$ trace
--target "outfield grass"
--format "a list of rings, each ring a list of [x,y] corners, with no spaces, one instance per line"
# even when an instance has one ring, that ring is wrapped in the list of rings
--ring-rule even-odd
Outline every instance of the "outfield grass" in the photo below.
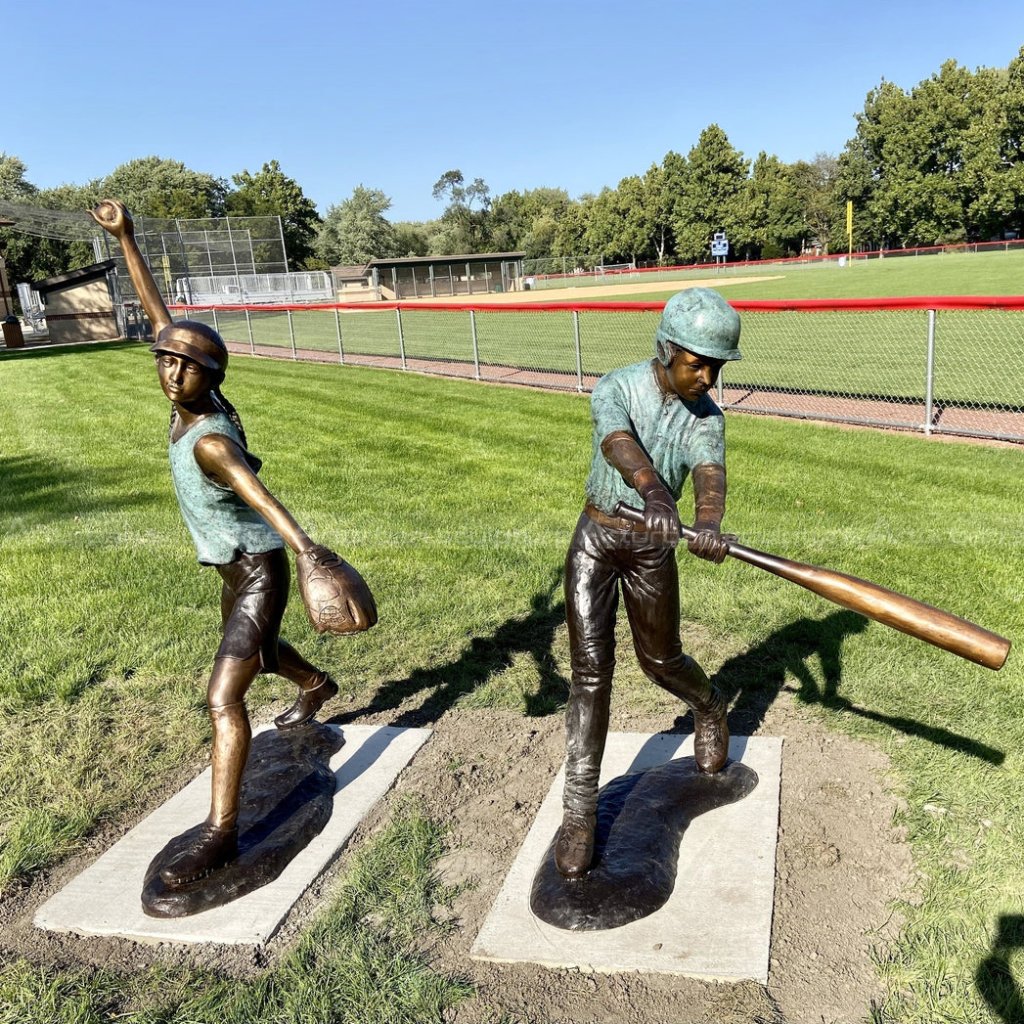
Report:
[[[217,643],[216,577],[196,565],[170,489],[165,450],[167,410],[148,354],[138,345],[2,356],[0,402],[0,623],[0,703],[8,722],[0,740],[0,884],[10,885],[77,849],[101,819],[145,809],[163,780],[203,757],[205,675]],[[475,637],[492,636],[551,595],[580,502],[591,447],[586,399],[375,371],[233,358],[225,391],[242,412],[253,448],[265,459],[264,479],[315,538],[345,554],[371,581],[382,616],[377,629],[342,642],[315,637],[294,600],[283,631],[360,700],[434,666],[457,665]],[[877,625],[855,629],[850,616],[799,589],[731,561],[720,567],[684,562],[684,616],[700,620],[692,651],[741,702],[789,684],[828,726],[858,735],[889,753],[907,809],[901,814],[921,876],[900,941],[881,969],[891,987],[887,1019],[923,1024],[1006,1020],[1024,960],[1015,935],[992,952],[999,917],[1018,913],[1024,892],[1021,840],[1024,723],[1017,711],[1024,677],[1018,651],[997,675]],[[1019,639],[1022,633],[1020,452],[746,417],[729,419],[730,527],[752,545],[877,580]],[[99,972],[88,977],[8,963],[0,967],[0,1004],[86,1006],[76,1020],[310,1019],[267,980],[245,984],[184,972],[176,980],[184,1009],[131,1017],[141,1005],[165,1006],[156,973],[124,983]],[[301,961],[312,991],[335,992],[337,970],[389,992],[395,1020],[433,1019],[463,992],[456,982],[426,973],[414,992],[375,973],[413,956],[401,934],[388,932],[390,945],[364,969]],[[532,659],[517,659],[479,683],[470,664],[452,670],[445,686],[463,705],[557,714],[564,700]],[[615,698],[626,708],[658,701],[630,659],[623,659]],[[314,933],[357,941],[365,918],[337,903],[325,912]],[[260,680],[249,703],[257,713],[281,693],[278,685]],[[564,629],[556,631],[551,656],[563,676],[568,670]],[[841,648],[841,678],[815,652]],[[202,1012],[185,999],[197,988],[217,1006]],[[426,853],[414,877],[425,878]]]
[[[862,260],[856,259],[841,268],[837,263],[727,264],[720,273],[709,269],[685,271],[660,280],[679,280],[682,288],[688,280],[721,277],[727,297],[739,300],[833,298],[886,298],[898,296],[1024,295],[1024,250],[1018,248],[1007,252],[955,253]],[[600,293],[603,284],[645,281],[647,275],[604,278],[594,290]],[[664,289],[629,297],[638,301],[663,301]],[[746,276],[768,275],[770,280],[745,283],[736,279]],[[616,297],[595,294],[594,301],[612,300]],[[552,288],[549,298],[557,300],[557,289]],[[566,285],[576,284],[567,278]]]

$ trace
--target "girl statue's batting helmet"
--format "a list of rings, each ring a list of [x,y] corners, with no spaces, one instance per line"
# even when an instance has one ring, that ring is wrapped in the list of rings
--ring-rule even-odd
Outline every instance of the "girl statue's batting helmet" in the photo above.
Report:
[[[159,333],[150,350],[156,353],[166,352],[183,356],[209,369],[224,373],[228,363],[228,351],[219,334],[211,327],[198,321],[182,320],[166,325]]]
[[[740,334],[740,317],[720,294],[709,288],[693,287],[679,292],[671,296],[666,303],[655,336],[655,355],[666,366],[673,359],[669,344],[714,359],[730,361],[741,359],[741,354],[738,345]]]

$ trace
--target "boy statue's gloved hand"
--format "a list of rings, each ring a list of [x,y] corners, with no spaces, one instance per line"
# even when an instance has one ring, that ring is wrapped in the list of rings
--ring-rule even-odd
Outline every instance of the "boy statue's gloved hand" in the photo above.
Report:
[[[721,535],[719,523],[710,522],[702,523],[698,521],[694,525],[694,530],[698,531],[697,535],[687,541],[688,551],[698,557],[720,564],[727,557],[729,540],[736,539],[730,535]]]
[[[675,500],[669,491],[660,482],[649,486],[643,492],[644,502],[644,517],[646,531],[656,539],[673,547],[677,544],[680,538],[680,521]]]

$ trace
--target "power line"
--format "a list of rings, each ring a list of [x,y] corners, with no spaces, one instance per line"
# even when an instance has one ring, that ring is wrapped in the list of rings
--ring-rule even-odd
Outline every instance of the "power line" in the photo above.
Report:
[[[68,241],[90,241],[101,234],[101,230],[85,211],[78,212],[74,211],[53,210],[26,204],[13,203],[5,200],[0,200],[0,218],[12,221],[14,230],[40,237]]]

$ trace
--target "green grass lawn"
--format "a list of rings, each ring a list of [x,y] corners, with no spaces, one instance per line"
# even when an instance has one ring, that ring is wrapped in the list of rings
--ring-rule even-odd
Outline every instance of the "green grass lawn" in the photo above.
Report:
[[[0,357],[0,623],[0,703],[8,723],[0,738],[0,884],[11,887],[79,848],[101,821],[148,807],[160,783],[203,757],[205,676],[218,640],[217,578],[196,565],[171,492],[166,459],[167,406],[144,348],[125,344]],[[591,448],[586,399],[370,370],[234,358],[224,390],[242,412],[253,449],[265,459],[264,479],[314,537],[350,558],[374,587],[382,619],[376,629],[342,643],[314,636],[296,599],[290,605],[283,631],[363,702],[385,683],[458,661],[477,636],[491,636],[551,592],[578,511]],[[851,617],[803,590],[731,561],[721,566],[685,562],[684,616],[701,622],[694,653],[737,697],[794,686],[811,715],[882,748],[891,757],[921,885],[911,901],[894,909],[906,920],[899,943],[879,967],[890,987],[887,1021],[1007,1021],[1024,967],[1020,928],[992,952],[999,919],[1019,913],[1024,892],[1022,774],[1021,651],[996,675],[878,625],[854,629]],[[956,612],[1019,641],[1023,631],[1020,536],[1024,535],[1019,452],[747,417],[729,418],[730,506],[727,525],[753,546],[857,574]],[[397,891],[377,892],[354,859],[341,890],[293,956],[255,983],[156,968],[128,981],[102,971],[75,973],[11,960],[0,965],[0,1021],[316,1020],[287,994],[299,976],[309,999],[353,1000],[341,1020],[437,1020],[465,987],[433,971],[398,921],[422,922],[401,901],[407,888],[431,904],[429,866],[443,838],[411,807],[356,853],[390,863],[399,850],[419,850]],[[539,665],[521,660],[477,683],[470,672],[445,681],[464,706],[557,715],[565,695],[546,688]],[[624,658],[615,700],[643,708],[651,690]],[[810,652],[841,644],[841,679]],[[257,713],[281,691],[263,680],[250,693]],[[557,630],[551,657],[567,675],[565,629]],[[378,992],[387,992],[390,1017],[374,1016]]]

